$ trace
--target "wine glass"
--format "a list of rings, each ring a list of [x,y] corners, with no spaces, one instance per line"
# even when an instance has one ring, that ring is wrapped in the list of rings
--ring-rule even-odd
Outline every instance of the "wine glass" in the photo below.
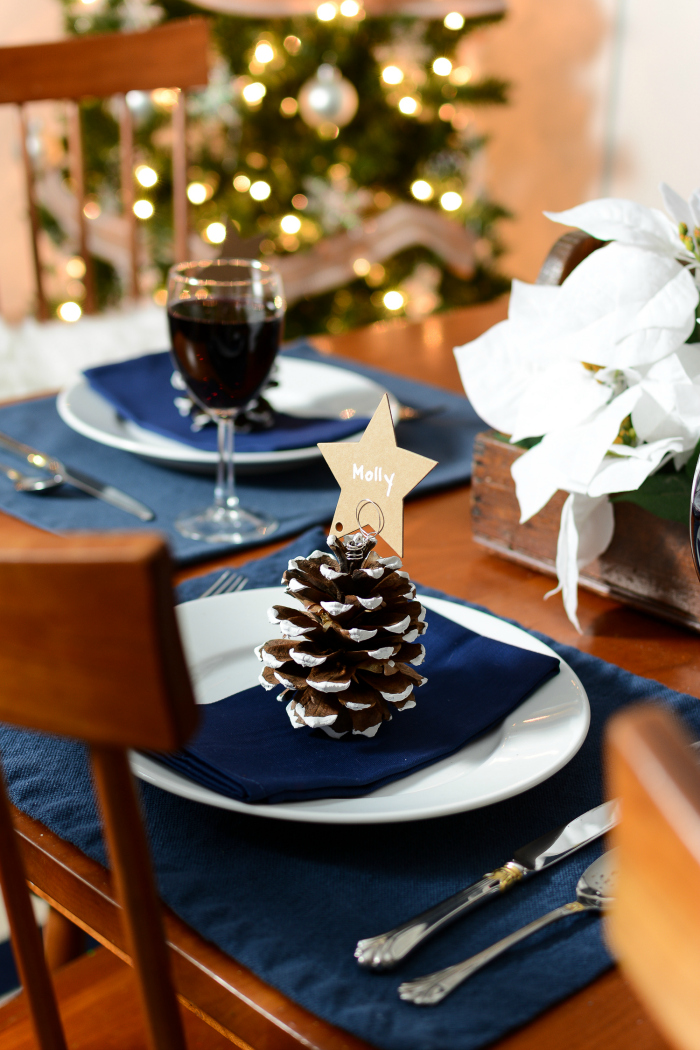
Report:
[[[173,266],[169,271],[167,307],[173,364],[183,378],[190,396],[217,422],[219,458],[213,504],[207,508],[182,515],[174,522],[178,531],[189,538],[215,543],[241,543],[271,534],[279,523],[268,516],[243,509],[236,494],[234,475],[234,431],[236,415],[257,396],[266,382],[279,349],[286,305],[281,277],[268,265],[257,260],[223,259],[212,261],[190,261]]]

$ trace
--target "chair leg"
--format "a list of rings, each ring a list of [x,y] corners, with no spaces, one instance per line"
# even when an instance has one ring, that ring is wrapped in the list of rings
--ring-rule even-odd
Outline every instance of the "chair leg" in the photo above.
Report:
[[[53,972],[82,955],[85,949],[85,935],[83,931],[61,913],[50,907],[47,921],[44,930],[44,951],[49,971]]]

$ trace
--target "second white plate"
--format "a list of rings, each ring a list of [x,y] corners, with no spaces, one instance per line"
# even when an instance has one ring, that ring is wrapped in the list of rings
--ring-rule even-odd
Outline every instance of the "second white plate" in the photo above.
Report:
[[[427,819],[482,807],[523,792],[553,775],[573,757],[586,737],[591,716],[586,693],[578,677],[567,663],[560,659],[561,670],[517,708],[500,726],[446,758],[360,798],[336,798],[273,804],[250,804],[227,798],[140,754],[131,755],[132,770],[142,779],[172,793],[198,802],[267,818],[324,823],[378,823]],[[188,602],[177,607],[178,619],[198,703],[208,704],[257,684],[260,667],[252,648],[271,637],[266,610],[277,602],[292,603],[281,588],[264,588]],[[482,635],[529,650],[557,657],[553,650],[523,630],[497,618],[450,601],[419,595],[425,606]],[[411,717],[408,711],[394,717]]]
[[[277,411],[307,418],[370,418],[386,391],[379,384],[360,374],[323,362],[307,361],[282,355],[277,360],[279,385],[265,392],[265,397]],[[159,435],[121,417],[113,406],[91,388],[87,380],[82,378],[58,395],[57,409],[64,422],[79,433],[102,444],[138,455],[148,460],[179,469],[208,473],[214,470],[218,459],[217,452],[201,450]],[[320,457],[320,450],[315,446],[264,452],[235,452],[236,467],[246,472],[291,468]],[[397,416],[398,404],[390,394],[393,412]]]

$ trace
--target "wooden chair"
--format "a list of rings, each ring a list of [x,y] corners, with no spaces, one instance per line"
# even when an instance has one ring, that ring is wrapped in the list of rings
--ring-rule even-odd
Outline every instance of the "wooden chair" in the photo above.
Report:
[[[27,147],[26,102],[50,99],[69,99],[69,157],[75,191],[81,256],[86,263],[84,312],[95,313],[95,290],[84,211],[85,197],[83,155],[77,99],[120,95],[120,157],[122,210],[128,224],[130,267],[129,294],[138,296],[136,220],[132,210],[134,201],[134,158],[132,114],[123,96],[130,90],[149,90],[165,87],[180,89],[172,115],[173,133],[172,175],[173,179],[174,262],[187,258],[187,227],[185,105],[183,89],[207,82],[208,22],[202,18],[188,18],[145,31],[90,36],[46,44],[0,48],[0,103],[15,103],[19,105],[21,146],[32,239],[38,317],[43,320],[49,316],[38,246],[39,222],[32,166]]]
[[[622,820],[610,839],[619,851],[619,874],[617,902],[605,926],[612,948],[633,989],[668,1042],[679,1050],[697,1050],[700,1046],[700,771],[697,754],[689,747],[690,739],[671,714],[650,705],[624,711],[612,720],[607,731],[607,775],[609,796],[622,798]]]
[[[88,744],[116,892],[123,910],[124,935],[136,975],[148,1039],[135,1023],[128,967],[102,948],[93,959],[84,956],[55,975],[65,1018],[80,1047],[184,1050],[185,1045],[144,830],[126,748],[172,750],[182,745],[196,726],[196,708],[173,609],[171,565],[164,541],[149,533],[41,539],[41,546],[0,550],[0,721],[78,739]],[[12,942],[24,992],[0,1010],[0,1042],[5,1050],[39,1046],[43,1050],[64,1050],[66,1044],[33,913],[4,787],[0,779],[0,878],[10,921]],[[190,1013],[191,1047],[214,1048],[231,1044]]]

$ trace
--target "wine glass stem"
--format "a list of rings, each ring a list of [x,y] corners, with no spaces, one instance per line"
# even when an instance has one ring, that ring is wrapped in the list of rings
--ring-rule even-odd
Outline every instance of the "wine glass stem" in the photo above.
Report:
[[[235,422],[234,417],[227,417],[218,419],[218,447],[219,457],[215,490],[215,505],[223,509],[234,509],[238,507],[239,503],[235,487],[234,460],[234,444]]]

